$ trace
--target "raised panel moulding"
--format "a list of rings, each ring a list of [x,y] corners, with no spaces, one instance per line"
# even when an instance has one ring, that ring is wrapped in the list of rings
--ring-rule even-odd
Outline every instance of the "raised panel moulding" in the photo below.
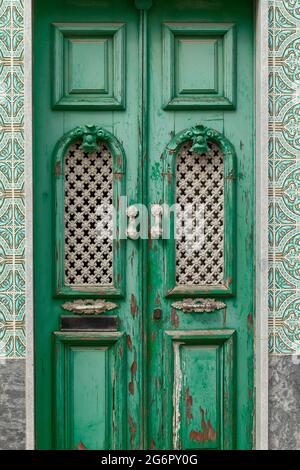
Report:
[[[53,79],[52,104],[54,109],[125,109],[125,25],[121,23],[95,23],[91,24],[67,23],[56,23],[52,24],[53,32]]]
[[[163,28],[163,52],[164,56],[163,67],[164,89],[164,109],[234,109],[236,105],[236,42],[235,25],[231,23],[164,23]]]

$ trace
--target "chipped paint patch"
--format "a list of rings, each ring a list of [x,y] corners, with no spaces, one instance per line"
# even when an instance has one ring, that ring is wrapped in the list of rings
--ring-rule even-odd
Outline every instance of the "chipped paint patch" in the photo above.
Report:
[[[174,307],[173,309],[172,307],[171,312],[171,321],[172,325],[174,328],[178,328],[179,324],[179,317]]]
[[[205,419],[205,415],[208,413],[201,407],[200,406],[201,422],[201,430],[199,431],[192,430],[189,435],[190,440],[193,441],[200,443],[211,441],[216,441],[216,433],[209,418],[206,423]]]
[[[186,423],[188,427],[188,425],[190,420],[193,419],[193,415],[191,411],[191,408],[193,403],[193,399],[191,395],[190,396],[190,391],[189,387],[187,388],[186,389],[185,397],[186,401]]]
[[[173,445],[175,449],[180,449],[181,445],[180,444],[180,424],[181,420],[180,405],[180,400],[182,388],[182,373],[180,365],[180,345],[184,343],[177,343],[173,345],[174,351],[174,376],[173,399],[174,412],[173,417]]]
[[[129,414],[128,421],[129,425],[130,439],[130,448],[133,449],[134,449],[134,444],[136,433],[136,424],[133,420],[131,416]]]
[[[86,446],[82,443],[82,442],[81,440],[77,447],[78,450],[88,450]]]
[[[137,368],[136,351],[134,354],[134,359],[131,365],[130,370],[131,376],[131,380],[128,386],[129,390],[129,393],[132,395],[134,395],[134,384]]]
[[[56,163],[55,172],[56,176],[60,176],[61,172],[60,162],[59,161]]]
[[[130,310],[133,318],[137,317],[138,313],[138,308],[135,296],[133,293],[131,296]]]
[[[130,351],[131,349],[132,351],[132,341],[130,335],[127,335],[126,340],[127,345]]]

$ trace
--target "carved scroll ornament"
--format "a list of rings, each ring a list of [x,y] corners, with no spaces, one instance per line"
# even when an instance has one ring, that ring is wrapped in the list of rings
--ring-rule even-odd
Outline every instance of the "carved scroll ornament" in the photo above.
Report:
[[[222,302],[211,299],[198,298],[196,299],[185,299],[181,301],[174,302],[172,305],[173,308],[181,310],[185,313],[195,312],[196,313],[209,313],[218,310],[226,308],[226,304]]]

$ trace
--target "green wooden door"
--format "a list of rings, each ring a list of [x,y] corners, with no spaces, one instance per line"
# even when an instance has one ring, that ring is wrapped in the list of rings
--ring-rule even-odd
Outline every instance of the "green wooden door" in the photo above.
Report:
[[[36,419],[36,442],[39,449],[246,449],[252,447],[254,390],[253,375],[254,190],[253,109],[253,3],[218,0],[135,1],[131,0],[93,1],[44,0],[35,2],[34,27],[34,220]]]

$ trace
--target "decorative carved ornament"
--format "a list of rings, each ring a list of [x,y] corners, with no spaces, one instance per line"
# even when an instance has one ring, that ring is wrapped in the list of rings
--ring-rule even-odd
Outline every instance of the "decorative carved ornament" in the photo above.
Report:
[[[82,299],[71,302],[68,302],[62,305],[62,309],[73,312],[74,314],[83,315],[98,315],[104,313],[105,311],[109,311],[114,309],[118,307],[118,305],[111,302],[108,302],[104,300],[89,300],[91,299],[81,300]]]
[[[182,144],[188,141],[192,141],[191,151],[200,154],[207,152],[209,148],[208,142],[213,142],[217,144],[224,154],[234,154],[234,148],[224,135],[213,129],[199,124],[186,130],[175,136],[171,143],[170,143],[167,148],[172,154],[177,148],[178,150],[178,145]]]
[[[207,313],[226,308],[226,304],[222,302],[211,299],[198,298],[196,299],[185,299],[181,301],[175,302],[172,305],[173,308],[181,310],[186,313],[194,312],[199,313]]]
[[[111,134],[104,129],[100,127],[93,125],[86,125],[75,128],[70,134],[69,137],[73,141],[78,139],[82,139],[82,143],[80,149],[85,152],[89,153],[100,150],[100,148],[96,141],[101,140],[103,142],[109,142],[111,139]]]

